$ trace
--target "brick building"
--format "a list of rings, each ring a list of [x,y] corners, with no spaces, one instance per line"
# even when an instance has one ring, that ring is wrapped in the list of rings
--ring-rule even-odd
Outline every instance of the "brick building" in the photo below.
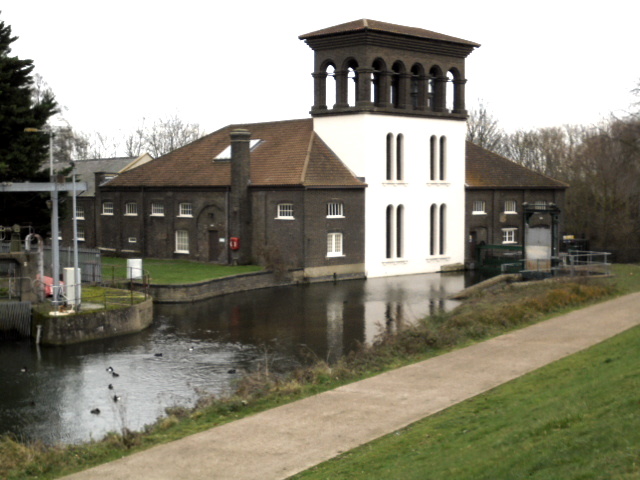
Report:
[[[307,277],[366,275],[370,277],[432,272],[474,261],[472,243],[501,241],[518,243],[519,205],[526,201],[546,201],[562,205],[565,185],[541,176],[466,142],[465,59],[479,44],[426,30],[367,20],[359,20],[300,36],[314,52],[313,101],[310,119],[228,126],[155,160],[125,172],[98,188],[95,198],[96,246],[113,255],[190,259],[221,263],[256,263],[302,269]]]
[[[226,264],[246,264],[252,262],[305,270],[306,276],[360,275],[364,273],[364,248],[363,225],[365,184],[350,171],[314,132],[312,119],[228,126],[155,160],[124,173],[101,187],[96,197],[98,247],[108,254],[162,258],[182,258]],[[229,243],[232,237],[239,239],[239,248],[235,251]]]
[[[560,212],[564,210],[565,191],[569,185],[528,169],[512,161],[467,141],[466,152],[466,174],[465,229],[467,236],[467,242],[465,255],[467,266],[473,266],[476,260],[476,246],[484,245],[522,246],[526,228],[533,228],[550,233],[553,225],[551,217],[546,212],[552,209]],[[526,206],[537,208],[540,213],[525,226],[525,210]],[[563,218],[560,214],[557,229],[563,232]]]

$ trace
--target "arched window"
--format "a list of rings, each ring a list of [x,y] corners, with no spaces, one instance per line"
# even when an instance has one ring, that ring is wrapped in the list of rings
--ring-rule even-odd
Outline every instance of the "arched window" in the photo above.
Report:
[[[386,73],[386,65],[382,59],[376,59],[372,65],[373,72],[372,73],[372,84],[371,93],[372,97],[371,100],[375,106],[380,107],[388,106],[389,98],[389,94],[388,77]]]
[[[432,135],[430,138],[430,173],[429,177],[431,181],[435,181],[437,178],[437,144],[438,144],[436,135]]]
[[[445,88],[446,80],[440,67],[436,65],[431,68],[429,72],[429,87],[431,100],[430,103],[430,110],[437,112],[441,112],[445,110],[446,106],[446,90]]]
[[[439,148],[440,146],[439,157],[439,179],[443,182],[446,178],[446,138],[445,136],[440,136],[440,143]]]
[[[390,182],[393,178],[394,160],[393,155],[394,157],[394,137],[392,133],[388,133],[386,139],[386,180]]]
[[[432,204],[430,208],[430,255],[436,255],[437,225],[437,214],[438,212],[436,204]]]
[[[457,69],[453,68],[450,72],[452,79],[452,107],[454,113],[466,113],[465,106],[465,85],[466,81],[462,77],[460,73]]]
[[[404,205],[398,205],[396,212],[396,257],[402,258],[404,254],[403,247],[404,225]]]
[[[386,258],[391,259],[393,256],[393,243],[394,237],[393,233],[394,213],[394,208],[392,205],[388,205],[386,209]]]
[[[357,73],[358,63],[354,60],[350,60],[345,64],[346,74],[346,84],[345,86],[347,94],[346,99],[345,99],[348,106],[355,106],[358,96],[358,92],[359,88],[358,83],[358,71]]]
[[[404,162],[404,138],[403,134],[398,134],[396,140],[396,172],[395,179],[399,181],[403,180],[404,174],[404,170],[403,166]]]
[[[454,77],[453,72],[449,71],[446,76],[446,101],[445,105],[447,110],[451,113],[454,109]]]
[[[402,62],[397,61],[393,64],[392,69],[391,96],[391,102],[394,108],[405,108],[404,99],[404,94],[403,75],[405,72],[405,68]]]
[[[410,87],[411,105],[413,109],[417,109],[424,110],[426,106],[426,98],[424,68],[419,64],[415,64],[411,69],[411,78]]]
[[[325,70],[326,74],[325,87],[325,105],[329,108],[333,108],[337,102],[337,89],[335,71],[335,66],[329,63]]]
[[[440,207],[439,230],[439,254],[444,256],[446,248],[445,249],[446,243],[446,205],[442,204]]]

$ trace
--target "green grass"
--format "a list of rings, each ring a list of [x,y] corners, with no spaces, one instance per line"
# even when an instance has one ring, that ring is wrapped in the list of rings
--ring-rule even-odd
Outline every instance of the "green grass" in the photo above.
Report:
[[[635,328],[603,343],[499,387],[490,392],[460,404],[294,477],[295,480],[332,479],[454,479],[458,480],[533,479],[640,479],[640,328]]]
[[[217,278],[228,276],[261,271],[262,267],[253,265],[241,266],[234,266],[220,265],[182,260],[143,259],[142,267],[145,273],[150,276],[150,284],[179,284],[196,283]],[[103,277],[107,281],[113,278],[120,280],[126,277],[126,259],[113,257],[102,257]]]

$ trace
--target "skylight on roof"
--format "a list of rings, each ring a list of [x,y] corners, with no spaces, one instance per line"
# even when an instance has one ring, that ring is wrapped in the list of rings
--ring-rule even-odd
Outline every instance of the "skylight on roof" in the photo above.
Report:
[[[231,145],[229,145],[219,154],[213,159],[215,160],[231,160]],[[260,139],[251,139],[249,143],[250,152],[251,150],[252,152],[262,140]]]

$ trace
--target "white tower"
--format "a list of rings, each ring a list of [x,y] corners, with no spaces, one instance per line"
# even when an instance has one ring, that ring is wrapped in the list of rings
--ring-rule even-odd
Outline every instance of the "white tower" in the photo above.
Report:
[[[464,99],[465,59],[478,44],[429,31],[364,19],[299,36],[315,51],[313,120],[315,131],[354,173],[367,183],[365,217],[365,254],[366,274],[371,277],[399,275],[440,271],[444,265],[464,263],[464,205],[466,112]]]

